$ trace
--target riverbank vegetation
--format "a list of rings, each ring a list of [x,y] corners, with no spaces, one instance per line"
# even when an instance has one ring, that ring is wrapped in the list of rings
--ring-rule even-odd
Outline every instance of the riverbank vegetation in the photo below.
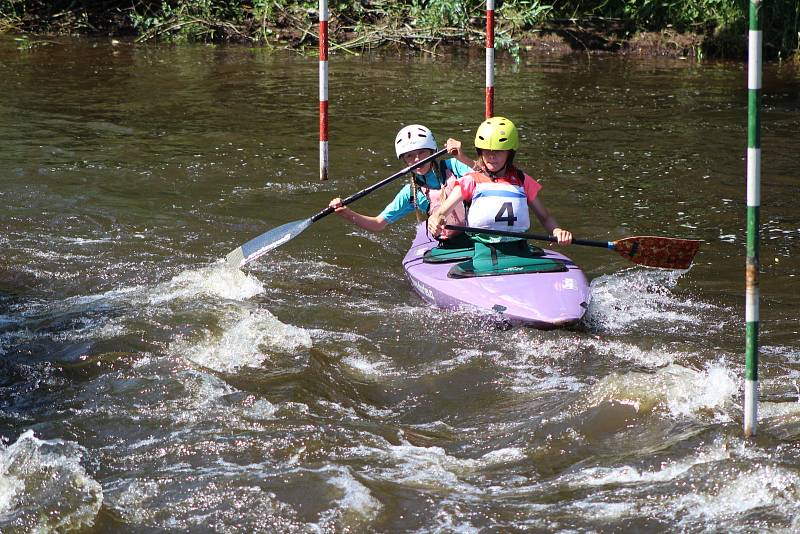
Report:
[[[742,0],[618,0],[588,1],[506,0],[496,2],[497,46],[517,56],[525,50],[611,52],[733,58],[745,58],[749,2]],[[58,33],[119,36],[128,35],[140,40],[221,42],[226,41],[251,42],[274,47],[291,47],[299,50],[316,45],[318,1],[260,0],[0,0],[0,32],[47,34]],[[485,21],[485,0],[330,0],[330,33],[333,50],[360,50],[386,46],[412,47],[432,52],[443,43],[470,43],[482,46]],[[772,59],[797,58],[800,23],[800,0],[777,0],[763,3],[765,56]]]

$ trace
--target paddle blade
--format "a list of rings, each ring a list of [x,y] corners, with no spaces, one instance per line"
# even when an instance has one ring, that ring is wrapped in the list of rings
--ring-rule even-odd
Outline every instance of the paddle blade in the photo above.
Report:
[[[250,240],[226,255],[226,263],[233,268],[239,268],[294,238],[314,222],[310,218],[304,220],[294,221],[273,229]]]
[[[638,264],[653,267],[672,269],[688,269],[699,249],[701,241],[695,240],[649,236],[639,236],[626,238],[612,242],[614,250],[622,256]]]

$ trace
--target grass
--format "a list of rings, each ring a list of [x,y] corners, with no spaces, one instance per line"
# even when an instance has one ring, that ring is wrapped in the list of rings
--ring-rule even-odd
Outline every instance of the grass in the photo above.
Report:
[[[191,41],[244,41],[301,48],[315,40],[318,1],[260,0],[0,0],[0,32],[131,34],[142,40]],[[745,0],[506,0],[497,3],[497,45],[517,54],[519,37],[553,25],[583,27],[590,25],[600,32],[622,27],[627,33],[673,31],[703,35],[705,44],[698,54],[704,56],[744,57],[749,3]],[[485,7],[484,0],[329,0],[331,36],[339,49],[364,48],[394,44],[432,50],[441,42],[482,41]],[[800,0],[772,0],[763,4],[762,17],[765,33],[765,57],[784,58],[797,53],[800,34]]]

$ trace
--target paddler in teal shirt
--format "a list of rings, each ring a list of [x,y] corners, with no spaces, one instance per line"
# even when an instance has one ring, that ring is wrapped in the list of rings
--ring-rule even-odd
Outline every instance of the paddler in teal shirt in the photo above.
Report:
[[[341,198],[334,198],[329,204],[338,215],[364,229],[375,232],[381,231],[389,224],[393,223],[412,212],[416,212],[418,221],[423,220],[440,205],[446,195],[454,186],[457,179],[473,170],[474,161],[465,156],[462,150],[460,140],[448,139],[444,147],[455,157],[440,162],[432,161],[413,170],[410,182],[402,187],[395,197],[378,216],[370,216],[364,215],[342,205]],[[437,143],[431,131],[425,126],[414,124],[402,128],[398,133],[395,140],[396,156],[408,166],[433,154],[437,149]],[[463,225],[465,220],[463,206],[454,210],[448,224]],[[463,234],[451,233],[444,233],[438,237],[443,241],[467,239]]]

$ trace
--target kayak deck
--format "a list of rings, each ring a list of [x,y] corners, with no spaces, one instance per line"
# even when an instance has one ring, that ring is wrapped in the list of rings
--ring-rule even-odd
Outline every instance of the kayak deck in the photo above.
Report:
[[[468,309],[490,317],[502,323],[527,325],[543,329],[555,328],[574,324],[582,318],[587,308],[590,297],[589,284],[583,272],[567,256],[546,248],[544,257],[563,262],[567,269],[562,272],[543,272],[460,278],[450,278],[447,273],[455,263],[425,263],[422,258],[426,251],[437,246],[438,242],[427,234],[424,222],[417,226],[415,238],[403,261],[403,267],[414,289],[426,302],[445,309]]]

